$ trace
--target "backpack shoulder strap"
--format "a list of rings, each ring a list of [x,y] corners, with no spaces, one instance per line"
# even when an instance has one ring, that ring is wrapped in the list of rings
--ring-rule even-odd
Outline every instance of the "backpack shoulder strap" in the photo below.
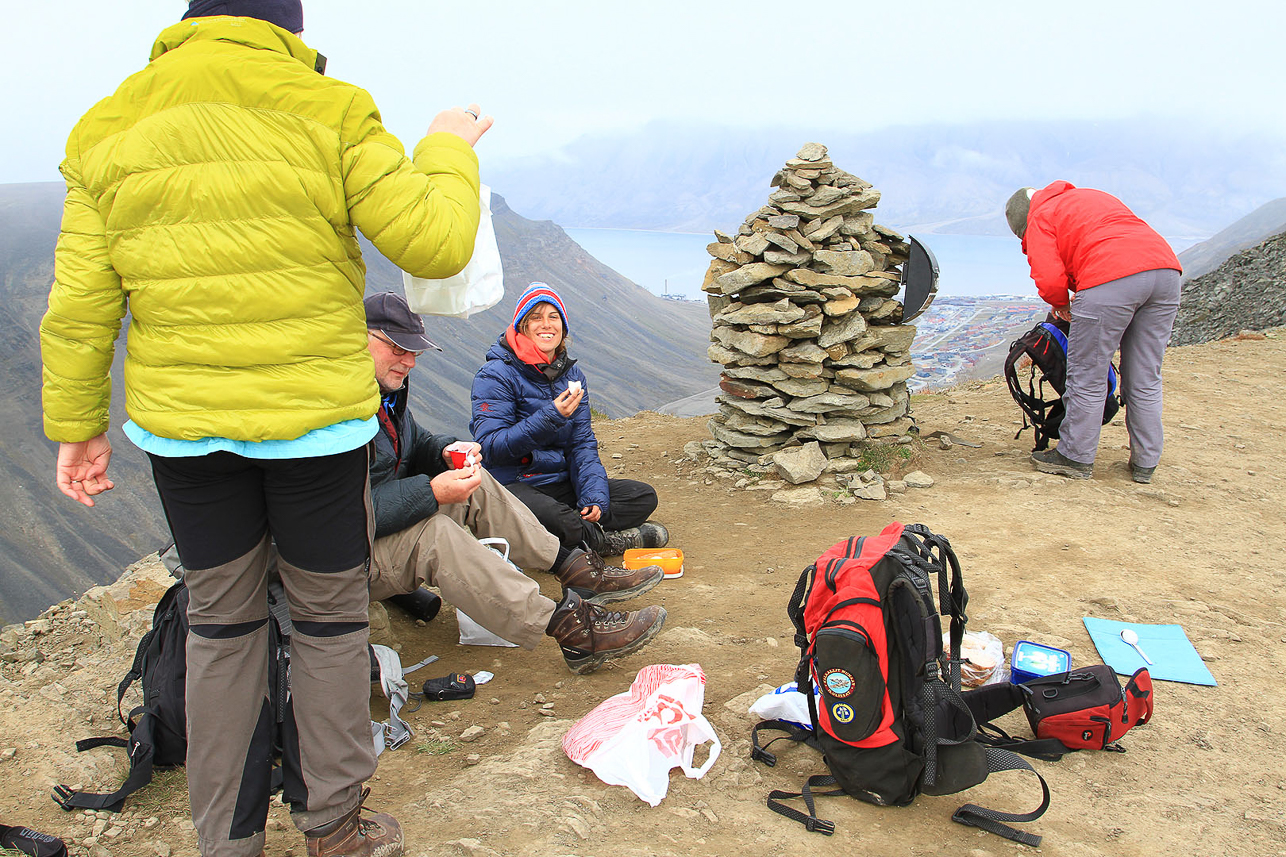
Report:
[[[979,731],[975,738],[978,742],[988,746],[1007,750],[1044,761],[1059,761],[1064,755],[1076,751],[1057,739],[1024,739],[1011,736],[1002,729],[992,724],[979,724]]]
[[[808,649],[809,644],[805,627],[804,614],[804,607],[809,593],[813,587],[817,568],[816,564],[812,564],[803,570],[788,603],[787,613],[795,629],[794,643],[803,652]]]
[[[1010,826],[1009,822],[1019,823],[1034,821],[1044,814],[1050,804],[1050,792],[1045,780],[1028,762],[1012,752],[994,747],[984,747],[984,751],[988,773],[1010,770],[1029,770],[1039,778],[1043,793],[1042,804],[1036,809],[1027,813],[1007,813],[989,809],[973,804],[964,804],[953,813],[952,820],[963,825],[976,827],[1016,842],[1038,848],[1042,840],[1040,835],[1018,830]]]
[[[59,784],[53,789],[52,798],[65,810],[70,811],[77,808],[120,812],[127,797],[149,784],[153,776],[153,745],[152,730],[155,714],[146,710],[134,727],[129,742],[119,738],[105,738],[87,739],[77,743],[78,752],[100,746],[126,746],[130,753],[130,769],[126,780],[116,791],[108,793],[95,793],[76,791],[65,785]]]
[[[800,823],[810,832],[818,832],[828,836],[834,833],[835,827],[834,822],[817,817],[814,800],[816,796],[830,796],[846,794],[840,787],[824,792],[814,792],[815,787],[838,786],[837,780],[832,775],[815,775],[809,777],[800,793],[794,793],[781,790],[772,790],[767,799],[768,808],[777,813]],[[805,814],[780,802],[802,797],[809,813]]]
[[[776,764],[776,756],[766,749],[778,740],[784,739],[807,745],[820,752],[821,748],[813,730],[807,730],[787,721],[780,720],[760,721],[751,731],[752,745],[751,758],[773,768]],[[760,731],[778,731],[784,733],[775,737],[766,743],[760,744],[759,735]]]
[[[1057,761],[1072,750],[1057,739],[1026,739],[1014,737],[992,722],[996,719],[1023,706],[1029,690],[1024,686],[1003,682],[963,691],[961,696],[968,707],[978,727],[977,741],[988,746],[1001,748],[1046,761]]]

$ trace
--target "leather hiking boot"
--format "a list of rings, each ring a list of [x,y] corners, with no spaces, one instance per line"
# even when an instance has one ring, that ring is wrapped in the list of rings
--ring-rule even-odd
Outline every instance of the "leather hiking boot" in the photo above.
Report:
[[[372,813],[366,817],[359,816],[370,789],[363,789],[361,803],[335,822],[316,830],[331,829],[327,832],[319,835],[306,831],[305,836],[308,857],[403,857],[403,835],[399,823],[389,815],[382,813]]]
[[[559,581],[565,588],[574,589],[589,602],[598,605],[630,599],[656,586],[664,578],[664,570],[659,566],[648,566],[636,569],[627,569],[606,565],[601,557],[595,552],[578,550],[571,555],[556,572]]]
[[[635,612],[610,612],[585,600],[574,590],[568,589],[552,615],[547,631],[560,645],[568,667],[574,674],[583,675],[598,669],[606,660],[624,656],[641,648],[661,631],[667,612],[659,606],[650,606]]]
[[[604,530],[605,543],[604,554],[610,556],[622,555],[628,549],[664,547],[668,542],[669,537],[667,529],[663,525],[649,520],[640,526],[617,531]]]
[[[1077,462],[1065,457],[1056,449],[1049,449],[1032,453],[1031,459],[1038,471],[1062,476],[1070,478],[1087,479],[1092,477],[1093,465]]]

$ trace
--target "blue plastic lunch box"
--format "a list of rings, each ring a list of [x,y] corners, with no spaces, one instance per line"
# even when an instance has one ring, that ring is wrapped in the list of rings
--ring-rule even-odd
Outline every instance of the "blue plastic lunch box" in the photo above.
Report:
[[[1021,684],[1039,677],[1067,672],[1071,667],[1071,656],[1067,651],[1053,647],[1021,639],[1014,647],[1011,654],[1011,683]]]

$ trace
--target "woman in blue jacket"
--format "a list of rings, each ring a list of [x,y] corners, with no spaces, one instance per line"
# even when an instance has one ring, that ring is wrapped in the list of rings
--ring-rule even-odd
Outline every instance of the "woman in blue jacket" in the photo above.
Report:
[[[601,555],[618,555],[628,548],[664,546],[669,535],[662,525],[646,521],[659,502],[652,486],[633,480],[609,479],[599,457],[598,444],[592,428],[586,377],[567,352],[569,325],[562,298],[545,283],[533,283],[519,298],[513,321],[486,354],[487,361],[475,376],[471,391],[472,413],[470,428],[491,474],[532,510],[541,523],[567,547],[583,544]]]

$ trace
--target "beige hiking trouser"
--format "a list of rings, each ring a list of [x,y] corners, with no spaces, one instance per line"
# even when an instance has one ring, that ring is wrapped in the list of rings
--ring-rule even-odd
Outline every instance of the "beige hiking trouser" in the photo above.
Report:
[[[370,598],[374,601],[413,591],[423,584],[437,587],[445,600],[453,604],[486,629],[526,649],[534,649],[545,633],[556,604],[541,594],[538,584],[505,561],[499,554],[479,543],[478,538],[504,538],[510,545],[510,561],[518,568],[548,570],[556,560],[560,541],[543,528],[531,512],[484,470],[481,484],[465,503],[443,505],[435,514],[403,530],[375,540],[370,576]]]

